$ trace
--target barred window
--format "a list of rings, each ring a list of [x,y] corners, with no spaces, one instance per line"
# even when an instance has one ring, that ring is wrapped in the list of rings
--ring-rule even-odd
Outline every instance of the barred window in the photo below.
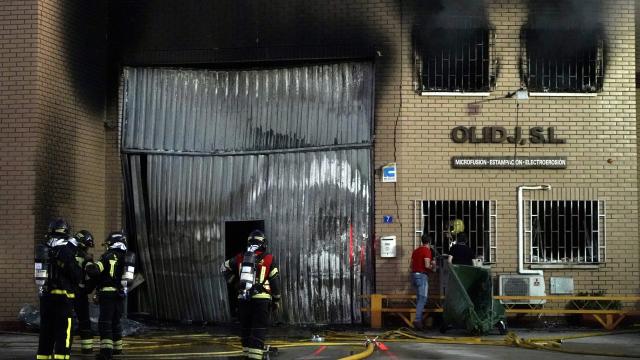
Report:
[[[551,264],[555,263],[564,264],[593,264],[605,262],[605,232],[606,224],[605,205],[603,201],[593,201],[545,200],[545,201],[529,201],[530,217],[528,229],[525,229],[525,235],[530,254],[529,259],[530,263]]]
[[[414,54],[419,90],[425,92],[483,92],[490,91],[495,81],[494,69],[490,60],[493,49],[493,31],[486,26],[483,22],[472,17],[452,17],[449,26],[417,25],[414,29]]]
[[[604,41],[599,31],[594,30],[590,31],[583,29],[528,29],[523,32],[522,47],[523,80],[529,90],[533,92],[597,92],[602,90],[604,75]]]
[[[497,215],[496,202],[489,200],[427,200],[416,203],[416,210],[420,220],[416,225],[416,236],[424,233],[430,235],[432,239],[432,246],[439,255],[447,252],[451,244],[451,239],[447,235],[447,231],[451,222],[456,219],[463,220],[465,227],[464,232],[467,236],[469,245],[476,257],[481,257],[484,263],[493,263],[496,259],[496,227]]]

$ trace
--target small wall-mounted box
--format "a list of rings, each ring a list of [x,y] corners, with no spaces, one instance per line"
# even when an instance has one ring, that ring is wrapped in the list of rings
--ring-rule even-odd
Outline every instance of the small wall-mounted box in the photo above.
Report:
[[[385,236],[380,238],[380,258],[391,258],[396,257],[396,247],[397,249],[396,240],[396,236]]]

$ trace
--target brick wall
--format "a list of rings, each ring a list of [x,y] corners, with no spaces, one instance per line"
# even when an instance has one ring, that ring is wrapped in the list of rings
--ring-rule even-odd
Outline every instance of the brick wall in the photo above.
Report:
[[[110,2],[117,31],[110,34],[116,63],[211,63],[258,57],[271,60],[322,52],[322,46],[372,45],[380,51],[376,61],[375,149],[374,160],[376,168],[390,161],[398,161],[399,182],[395,184],[376,182],[375,205],[376,235],[399,234],[399,256],[394,259],[376,259],[377,292],[408,292],[408,260],[414,244],[414,201],[427,199],[446,200],[471,196],[485,197],[498,202],[498,259],[492,270],[498,273],[516,272],[516,186],[523,184],[549,183],[554,189],[547,197],[596,197],[607,202],[607,263],[594,270],[546,270],[544,274],[574,276],[577,290],[608,289],[610,293],[638,293],[640,284],[637,212],[637,179],[634,0],[614,0],[605,2],[602,13],[608,44],[608,65],[603,93],[595,97],[533,98],[521,104],[519,123],[521,127],[555,126],[559,136],[567,139],[567,145],[524,145],[517,150],[519,155],[567,155],[570,162],[567,170],[452,170],[448,162],[453,155],[513,155],[512,145],[455,144],[448,138],[451,127],[461,125],[515,127],[515,101],[497,99],[520,87],[518,68],[519,30],[527,19],[526,0],[488,0],[487,12],[496,34],[495,55],[501,65],[496,87],[477,115],[467,114],[468,103],[487,98],[421,96],[415,92],[411,30],[420,2],[389,0],[332,1],[328,2],[276,0],[263,7],[260,3],[204,3],[194,0],[153,2],[157,6],[123,0]],[[76,229],[87,228],[99,239],[110,230],[120,227],[120,170],[117,129],[103,127],[105,116],[113,120],[118,107],[104,105],[106,56],[104,35],[106,3],[98,2],[40,0],[36,1],[5,1],[0,5],[1,95],[0,120],[0,197],[0,239],[6,244],[0,258],[0,321],[14,319],[20,304],[34,300],[32,281],[32,254],[34,241],[40,237],[50,216],[66,216]],[[381,224],[384,214],[396,215],[394,225]],[[280,57],[272,55],[283,49],[289,52]],[[275,51],[259,53],[254,47]],[[115,89],[108,90],[112,99]]]
[[[36,27],[37,7],[36,1],[3,1],[0,6],[0,134],[0,199],[0,241],[3,245],[0,255],[0,320],[16,321],[19,304],[34,300],[33,283],[33,239],[35,220],[33,210],[35,202],[35,179],[38,139],[33,130],[39,126],[35,80],[37,75]]]
[[[478,114],[468,115],[467,105],[482,98],[435,96],[421,96],[413,90],[409,22],[402,24],[402,65],[382,59],[377,68],[392,67],[389,76],[402,77],[402,88],[397,82],[377,87],[375,168],[394,160],[393,131],[397,121],[396,157],[399,179],[397,184],[376,182],[376,235],[400,234],[399,255],[396,259],[377,259],[377,292],[409,292],[408,266],[414,242],[414,223],[413,200],[431,199],[440,200],[461,199],[470,194],[480,194],[498,202],[498,262],[491,268],[496,273],[517,273],[516,212],[516,186],[526,184],[550,184],[554,189],[544,196],[563,200],[593,196],[606,201],[607,221],[607,262],[594,270],[558,269],[545,271],[545,276],[573,276],[577,291],[604,289],[609,293],[638,293],[640,289],[640,270],[637,215],[637,174],[635,72],[634,5],[632,1],[618,0],[604,3],[602,17],[608,44],[607,68],[604,90],[595,97],[532,97],[520,106],[519,127],[555,126],[559,136],[568,140],[562,145],[542,145],[530,144],[518,147],[518,156],[542,156],[567,155],[570,164],[566,170],[456,170],[450,168],[450,157],[457,155],[514,156],[513,144],[455,144],[448,137],[453,126],[502,126],[512,129],[516,124],[514,99],[497,100],[520,87],[518,65],[520,28],[527,20],[526,2],[517,0],[488,1],[488,14],[496,35],[495,48],[500,71],[496,86]],[[382,223],[382,215],[395,213],[400,221],[389,226]],[[388,22],[395,24],[393,36],[400,43],[399,16],[392,16]],[[398,269],[408,276],[398,276]]]
[[[35,243],[41,240],[49,220],[54,217],[64,217],[70,222],[73,230],[88,229],[100,240],[106,233],[105,223],[106,169],[104,114],[106,50],[106,3],[79,1],[7,1],[0,4],[0,38],[2,42],[0,129],[0,163],[2,194],[0,209],[0,236],[4,250],[0,254],[0,322],[15,321],[21,304],[37,303],[36,290],[33,281],[33,248]]]

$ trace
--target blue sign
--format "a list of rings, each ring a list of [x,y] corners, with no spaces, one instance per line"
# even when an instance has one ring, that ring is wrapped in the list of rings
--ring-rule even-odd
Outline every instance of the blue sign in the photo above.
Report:
[[[388,215],[384,215],[383,218],[384,223],[389,224],[393,223],[393,216]]]
[[[382,179],[383,182],[396,182],[397,177],[396,168],[396,163],[390,163],[382,167],[383,178]]]

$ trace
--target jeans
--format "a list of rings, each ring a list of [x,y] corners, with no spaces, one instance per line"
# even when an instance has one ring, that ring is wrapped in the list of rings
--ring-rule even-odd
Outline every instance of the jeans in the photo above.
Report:
[[[417,301],[416,306],[416,321],[422,321],[423,317],[423,310],[427,302],[428,292],[428,278],[427,274],[415,272],[411,274],[412,284],[416,290]]]

